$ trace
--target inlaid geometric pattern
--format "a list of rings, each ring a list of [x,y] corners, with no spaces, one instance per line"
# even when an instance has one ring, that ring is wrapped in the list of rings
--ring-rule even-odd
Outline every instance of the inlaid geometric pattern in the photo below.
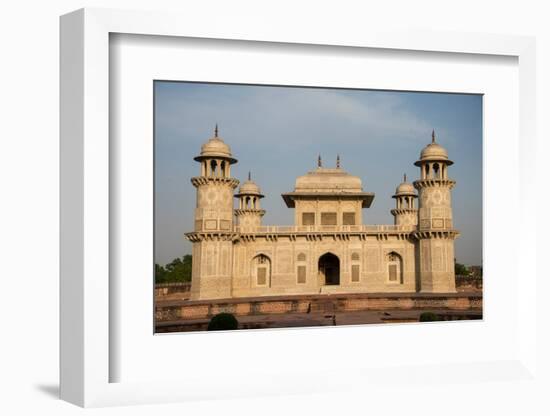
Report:
[[[328,212],[324,212],[322,213],[321,214],[321,225],[336,225],[337,223],[337,213]]]
[[[394,282],[398,281],[397,280],[397,265],[395,264],[390,264],[389,267],[389,281]]]
[[[344,212],[343,215],[343,225],[355,225],[355,218],[356,216],[354,212]]]
[[[304,265],[299,265],[297,268],[297,282],[298,284],[302,284],[306,283],[306,266]]]
[[[213,220],[209,219],[210,220],[205,220],[205,230],[213,230],[217,229],[217,220]]]
[[[360,266],[358,265],[352,265],[352,276],[351,278],[352,282],[359,282],[360,278]]]
[[[261,286],[266,284],[266,280],[267,270],[265,267],[258,267],[257,272],[257,284]]]
[[[302,225],[307,226],[315,225],[315,213],[302,213]]]

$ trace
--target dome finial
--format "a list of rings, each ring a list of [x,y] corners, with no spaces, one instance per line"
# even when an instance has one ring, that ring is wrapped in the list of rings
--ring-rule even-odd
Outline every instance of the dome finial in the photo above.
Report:
[[[340,168],[340,157],[338,153],[336,161],[336,167],[339,168]]]
[[[248,180],[251,181],[251,171],[249,171],[248,174]]]
[[[407,178],[406,173],[404,173],[404,177],[403,181],[406,182],[407,182]]]
[[[432,133],[432,143],[435,143],[435,131],[433,128]]]
[[[217,139],[218,136],[218,125],[216,122],[214,134]]]
[[[322,167],[322,163],[321,156],[319,153],[318,158],[318,166],[319,168]]]

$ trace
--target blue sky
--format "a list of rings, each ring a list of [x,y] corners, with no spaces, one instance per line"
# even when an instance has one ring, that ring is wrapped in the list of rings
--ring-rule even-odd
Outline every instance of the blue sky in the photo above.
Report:
[[[453,194],[454,224],[462,233],[456,244],[457,261],[467,264],[481,264],[482,252],[482,96],[478,95],[266,86],[172,82],[156,81],[155,87],[155,262],[164,264],[191,251],[191,244],[184,239],[184,233],[192,230],[196,191],[189,179],[200,174],[200,165],[192,159],[200,152],[200,146],[213,135],[214,124],[218,123],[220,136],[229,144],[238,163],[232,167],[232,175],[244,182],[249,171],[266,196],[261,202],[266,212],[263,223],[267,225],[293,224],[293,211],[286,207],[280,195],[293,190],[296,178],[315,168],[318,154],[322,156],[324,166],[335,166],[336,155],[340,154],[342,168],[362,179],[364,191],[376,193],[372,207],[363,211],[364,224],[393,224],[390,212],[396,202],[391,197],[405,172],[410,182],[419,177],[419,169],[413,165],[423,147],[431,141],[431,129],[435,129],[438,142],[446,148],[455,164],[449,168],[449,176],[457,181]]]

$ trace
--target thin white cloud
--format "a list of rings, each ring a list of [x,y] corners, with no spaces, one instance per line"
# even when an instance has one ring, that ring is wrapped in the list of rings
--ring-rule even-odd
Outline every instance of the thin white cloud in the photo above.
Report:
[[[377,140],[389,138],[396,140],[410,140],[420,144],[427,143],[432,126],[429,122],[412,113],[398,96],[385,94],[355,96],[336,90],[251,87],[250,91],[242,88],[242,93],[216,96],[210,94],[207,99],[195,100],[182,94],[171,96],[159,114],[159,124],[173,133],[173,137],[204,137],[205,132],[196,131],[197,126],[201,125],[210,127],[215,122],[220,123],[221,135],[229,132],[230,141],[235,144],[249,143],[251,139],[256,141],[277,140],[280,144],[287,143],[297,144],[297,140],[307,142],[329,140],[337,140],[339,135],[346,135],[348,140]]]

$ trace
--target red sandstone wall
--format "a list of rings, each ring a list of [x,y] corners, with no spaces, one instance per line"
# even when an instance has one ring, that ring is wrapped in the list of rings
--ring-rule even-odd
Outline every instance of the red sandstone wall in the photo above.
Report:
[[[270,299],[227,300],[207,302],[201,301],[157,302],[156,311],[156,321],[160,322],[209,318],[221,312],[233,313],[237,316],[250,315],[319,312],[335,312],[373,310],[405,310],[418,309],[461,310],[482,310],[482,294],[432,295],[416,296],[406,295],[364,295],[336,296],[296,296],[285,299],[276,298]]]

